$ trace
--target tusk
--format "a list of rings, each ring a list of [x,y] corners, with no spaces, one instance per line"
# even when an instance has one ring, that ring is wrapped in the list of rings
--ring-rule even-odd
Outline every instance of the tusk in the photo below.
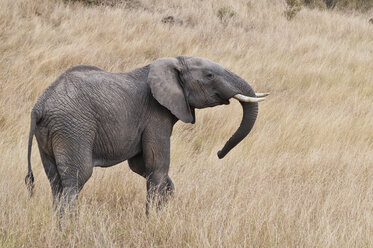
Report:
[[[263,98],[250,97],[239,94],[235,94],[237,95],[232,96],[236,99],[242,102],[258,102],[263,101],[265,100],[264,96]]]
[[[256,93],[256,96],[259,97],[265,97],[269,95],[271,93],[267,92],[269,93]]]

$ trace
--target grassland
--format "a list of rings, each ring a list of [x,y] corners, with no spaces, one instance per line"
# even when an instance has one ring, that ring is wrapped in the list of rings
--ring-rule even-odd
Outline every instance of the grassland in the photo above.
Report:
[[[303,9],[290,22],[284,17],[285,3],[278,1],[246,1],[212,0],[200,1],[144,0],[128,2],[117,6],[91,6],[48,0],[1,0],[0,8],[0,247],[373,247],[373,26],[367,22],[373,13],[348,13]],[[177,123],[172,138],[170,175],[176,186],[175,198],[158,214],[145,215],[145,180],[130,171],[126,163],[106,169],[97,168],[82,192],[79,202],[79,223],[66,224],[63,231],[59,230],[51,206],[52,200],[48,181],[42,168],[35,140],[32,160],[36,183],[35,195],[30,201],[24,183],[30,110],[41,92],[62,72],[70,66],[78,64],[92,64],[114,72],[121,72],[145,65],[160,57],[182,55],[206,57],[219,63],[246,79],[258,92],[269,91],[273,94],[260,105],[259,116],[252,133],[223,160],[217,158],[216,153],[238,126],[241,116],[241,109],[238,103],[197,111],[196,125]],[[171,15],[183,21],[173,24],[161,22],[162,18]]]

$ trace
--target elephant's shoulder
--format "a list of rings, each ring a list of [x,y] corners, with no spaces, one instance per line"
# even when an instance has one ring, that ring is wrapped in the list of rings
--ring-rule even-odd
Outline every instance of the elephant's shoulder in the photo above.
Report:
[[[96,71],[104,71],[104,70],[98,67],[90,65],[79,65],[71,67],[65,71],[65,73],[78,72]]]

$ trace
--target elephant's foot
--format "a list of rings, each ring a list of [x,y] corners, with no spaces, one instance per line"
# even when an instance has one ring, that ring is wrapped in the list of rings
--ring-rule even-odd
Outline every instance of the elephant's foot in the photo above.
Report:
[[[147,217],[149,214],[149,210],[154,207],[155,207],[156,211],[160,211],[165,204],[173,197],[174,189],[174,185],[171,179],[167,176],[167,178],[157,185],[152,184],[148,178],[147,187],[147,191],[146,212]]]

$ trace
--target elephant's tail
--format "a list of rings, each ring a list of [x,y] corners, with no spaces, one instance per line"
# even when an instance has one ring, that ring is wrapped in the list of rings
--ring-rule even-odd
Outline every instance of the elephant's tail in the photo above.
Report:
[[[31,198],[33,194],[34,184],[34,176],[32,171],[31,162],[31,152],[33,137],[35,132],[36,124],[39,118],[36,111],[33,110],[31,113],[31,121],[29,137],[28,146],[28,172],[25,178],[25,182],[30,194],[30,196]]]

